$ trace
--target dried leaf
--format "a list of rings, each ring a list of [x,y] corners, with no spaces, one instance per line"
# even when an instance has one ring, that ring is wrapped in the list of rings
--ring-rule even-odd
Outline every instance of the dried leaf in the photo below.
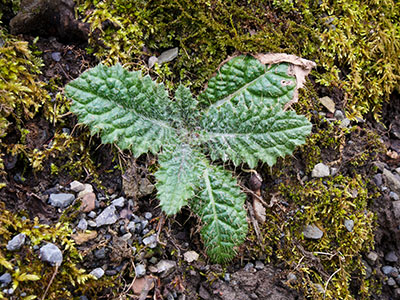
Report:
[[[298,102],[298,89],[303,87],[305,80],[306,76],[311,72],[312,68],[316,67],[316,63],[299,57],[298,56],[282,53],[271,53],[263,54],[255,54],[252,56],[259,60],[262,64],[269,65],[285,62],[292,64],[289,68],[288,75],[295,76],[297,80],[296,88],[292,100],[285,105],[285,110],[289,108],[292,104]]]

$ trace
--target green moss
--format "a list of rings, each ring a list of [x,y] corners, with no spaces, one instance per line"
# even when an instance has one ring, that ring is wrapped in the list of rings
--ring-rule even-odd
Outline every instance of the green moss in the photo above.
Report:
[[[92,26],[91,47],[97,57],[107,64],[113,64],[118,61],[135,69],[146,69],[144,60],[150,55],[159,54],[162,50],[179,46],[179,57],[169,64],[172,72],[162,79],[171,83],[182,82],[199,90],[221,62],[235,51],[255,53],[260,52],[284,52],[301,56],[316,61],[319,68],[313,73],[320,84],[344,90],[345,109],[350,118],[359,117],[371,111],[377,119],[383,103],[400,84],[400,32],[398,26],[400,22],[400,4],[392,0],[372,0],[361,5],[358,1],[351,1],[344,4],[340,1],[323,1],[319,4],[314,1],[212,1],[198,0],[194,1],[182,0],[172,2],[167,0],[147,1],[109,0],[105,1],[84,1],[79,7],[79,11]]]

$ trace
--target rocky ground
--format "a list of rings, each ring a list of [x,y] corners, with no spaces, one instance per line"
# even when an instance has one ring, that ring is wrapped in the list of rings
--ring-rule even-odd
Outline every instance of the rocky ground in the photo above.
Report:
[[[119,288],[119,299],[196,299],[244,300],[249,299],[303,299],[303,295],[289,287],[298,279],[285,264],[269,264],[265,257],[241,257],[225,268],[208,262],[202,248],[193,218],[187,210],[175,218],[166,219],[158,207],[154,197],[153,179],[145,171],[137,172],[141,164],[132,166],[127,172],[136,172],[136,182],[123,182],[127,178],[117,172],[102,178],[103,189],[89,180],[71,178],[65,174],[57,175],[43,174],[40,179],[30,172],[22,182],[20,176],[21,167],[10,159],[6,164],[10,186],[1,190],[2,200],[6,202],[6,207],[13,211],[26,209],[31,217],[38,216],[41,222],[48,224],[56,223],[64,211],[74,207],[78,209],[76,214],[70,218],[74,233],[73,238],[83,257],[82,266],[97,278],[122,275],[127,268],[134,267],[134,278],[126,278],[125,286]],[[381,294],[376,291],[372,299],[400,299],[400,227],[398,221],[400,217],[400,157],[400,132],[399,105],[400,99],[397,94],[384,109],[383,121],[386,127],[374,121],[360,124],[378,133],[389,151],[373,163],[377,171],[369,178],[375,185],[380,194],[371,205],[372,211],[376,214],[375,249],[363,254],[367,278],[376,278],[382,286]],[[56,37],[40,38],[37,46],[42,52],[44,64],[42,79],[47,81],[56,76],[62,85],[75,78],[95,61],[85,53],[84,47],[74,44],[63,44]],[[39,258],[53,266],[60,266],[64,260],[62,251],[53,242],[33,248]],[[324,111],[319,112],[328,120],[339,121],[343,127],[358,126],[357,122],[346,119],[342,110],[333,108],[333,112],[328,112],[333,105],[325,98]],[[340,170],[321,163],[316,165],[311,174],[314,178],[328,178]],[[10,299],[15,299],[10,272],[0,274],[1,291]],[[17,251],[24,245],[29,245],[29,239],[22,233],[17,233],[7,244],[6,251]],[[310,225],[304,228],[303,234],[306,239],[319,240],[323,233],[318,227]],[[353,229],[354,223],[349,219],[344,225],[350,233]],[[106,286],[102,299],[111,299],[111,293]],[[77,299],[88,299],[85,294],[77,294]],[[317,286],[323,299],[324,286]],[[103,156],[110,148],[102,147]],[[26,40],[32,41],[33,37],[25,36]],[[65,128],[66,132],[71,132],[74,128]],[[356,139],[347,143],[358,143]]]

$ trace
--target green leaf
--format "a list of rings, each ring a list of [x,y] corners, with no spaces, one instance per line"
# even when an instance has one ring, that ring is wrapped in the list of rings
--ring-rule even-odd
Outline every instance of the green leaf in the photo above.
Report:
[[[296,146],[304,143],[307,135],[311,132],[311,124],[304,116],[300,116],[292,111],[282,111],[280,107],[276,106],[271,109],[267,109],[261,104],[251,103],[249,107],[245,103],[240,102],[235,106],[228,102],[219,107],[212,105],[200,122],[200,127],[205,130],[201,133],[201,139],[205,141],[212,159],[232,160],[235,165],[245,162],[252,168],[256,166],[259,160],[265,162],[270,166],[275,164],[277,157],[282,157],[292,153]]]
[[[157,154],[163,144],[174,143],[177,139],[177,129],[172,125],[177,116],[170,109],[171,101],[162,84],[158,85],[153,82],[149,76],[142,77],[141,72],[130,72],[117,65],[110,67],[99,64],[98,66],[85,72],[77,79],[69,83],[65,89],[68,96],[74,100],[71,109],[79,117],[79,121],[90,126],[92,133],[101,132],[102,143],[115,143],[122,149],[131,149],[135,156],[150,151]]]
[[[188,145],[184,144],[178,145],[172,150],[168,150],[164,149],[163,153],[159,157],[160,168],[155,174],[157,182],[156,186],[158,191],[158,196],[162,210],[168,215],[176,214],[183,206],[187,205],[189,199],[193,197],[195,188],[202,173],[201,160],[204,159],[202,154],[192,150]]]
[[[296,77],[287,75],[289,66],[287,63],[276,64],[269,66],[264,65],[256,59],[250,56],[239,56],[230,60],[220,68],[216,76],[210,79],[207,89],[199,96],[199,101],[204,104],[211,105],[220,106],[227,102],[232,102],[234,105],[240,101],[250,104],[253,102],[263,103],[264,107],[272,107],[278,104],[282,107],[292,99],[296,84]]]
[[[246,212],[244,208],[244,202],[246,197],[241,191],[235,179],[233,178],[231,173],[217,166],[213,166],[203,161],[204,169],[200,181],[200,192],[190,201],[190,205],[193,211],[201,218],[202,224],[201,234],[209,257],[216,262],[222,263],[231,260],[236,254],[235,246],[240,245],[244,240],[247,233],[248,227],[246,219]]]
[[[182,121],[181,125],[190,128],[194,127],[199,116],[199,110],[195,108],[198,104],[198,100],[194,99],[191,93],[189,88],[182,86],[184,85],[179,85],[175,93],[176,100],[174,104],[176,108],[176,113]]]

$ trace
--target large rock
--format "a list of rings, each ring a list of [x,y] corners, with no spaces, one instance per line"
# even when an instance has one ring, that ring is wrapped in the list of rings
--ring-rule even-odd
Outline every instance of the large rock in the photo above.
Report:
[[[61,250],[55,245],[51,243],[49,243],[44,246],[40,248],[40,255],[41,260],[49,263],[54,266],[60,266],[63,260],[63,256]]]

